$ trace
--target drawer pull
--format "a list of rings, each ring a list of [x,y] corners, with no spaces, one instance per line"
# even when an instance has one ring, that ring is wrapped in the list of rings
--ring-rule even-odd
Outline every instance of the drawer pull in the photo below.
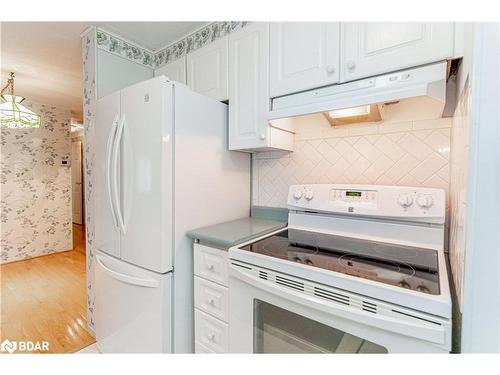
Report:
[[[215,304],[215,300],[213,299],[209,299],[208,302],[209,305],[214,306]]]
[[[209,264],[208,266],[207,264],[207,269],[211,271],[214,271],[215,267],[213,264]]]
[[[216,341],[216,335],[213,333],[208,336],[209,341],[213,342],[214,344]]]

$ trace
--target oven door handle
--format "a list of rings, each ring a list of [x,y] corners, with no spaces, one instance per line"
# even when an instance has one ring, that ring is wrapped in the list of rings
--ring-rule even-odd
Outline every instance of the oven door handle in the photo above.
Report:
[[[422,321],[422,323],[414,323],[364,311],[350,306],[338,305],[290,288],[280,286],[272,282],[263,280],[258,277],[249,274],[230,265],[230,276],[238,279],[254,287],[277,296],[305,306],[311,308],[348,320],[353,320],[369,326],[374,326],[381,329],[424,340],[441,345],[446,343],[445,327],[436,324],[436,328],[431,326]]]

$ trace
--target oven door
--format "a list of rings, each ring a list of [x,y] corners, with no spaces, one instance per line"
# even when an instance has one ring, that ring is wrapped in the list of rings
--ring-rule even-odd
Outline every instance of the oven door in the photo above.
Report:
[[[237,261],[231,259],[229,284],[230,302],[229,323],[230,339],[229,346],[232,353],[386,353],[390,352],[417,353],[448,352],[451,330],[448,322],[437,319],[434,321],[426,320],[417,311],[409,317],[405,309],[398,306],[396,312],[385,304],[376,304],[361,296],[344,292],[338,294],[331,288]]]

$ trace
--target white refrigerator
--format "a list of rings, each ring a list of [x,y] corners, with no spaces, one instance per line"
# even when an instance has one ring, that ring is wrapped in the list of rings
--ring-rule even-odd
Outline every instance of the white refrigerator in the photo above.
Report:
[[[183,85],[161,76],[134,85],[102,98],[97,103],[95,130],[95,185],[93,190],[95,206],[95,254],[94,269],[95,309],[94,313],[97,344],[100,352],[165,353],[193,352],[193,284],[192,245],[185,233],[191,229],[248,216],[250,206],[250,159],[248,154],[227,151],[228,110],[226,105],[192,91]]]

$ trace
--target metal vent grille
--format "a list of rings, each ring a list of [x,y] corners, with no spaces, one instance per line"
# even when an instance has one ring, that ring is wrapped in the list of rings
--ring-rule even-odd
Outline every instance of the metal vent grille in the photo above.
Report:
[[[377,313],[377,305],[373,303],[365,301],[362,301],[362,309],[365,311],[373,313]]]
[[[304,283],[294,280],[280,276],[276,275],[275,280],[276,278],[276,283],[297,290],[304,291]]]
[[[314,295],[332,301],[340,303],[345,305],[349,305],[350,303],[350,299],[348,296],[337,293],[332,291],[317,287],[314,287]]]

